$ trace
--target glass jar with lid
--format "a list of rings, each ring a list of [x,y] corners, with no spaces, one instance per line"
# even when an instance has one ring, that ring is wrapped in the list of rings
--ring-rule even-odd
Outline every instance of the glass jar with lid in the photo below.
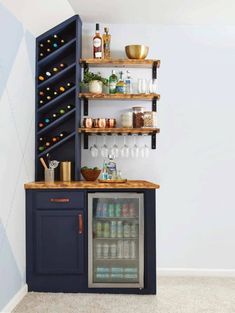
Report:
[[[158,125],[157,124],[156,112],[152,111],[145,111],[144,114],[144,118],[143,116],[144,122],[144,127],[147,127],[154,128]]]
[[[136,128],[140,128],[144,126],[144,108],[142,107],[135,107],[131,108],[133,109],[133,127]]]
[[[121,124],[123,128],[132,128],[133,126],[133,113],[131,111],[128,111],[124,112],[121,116]]]

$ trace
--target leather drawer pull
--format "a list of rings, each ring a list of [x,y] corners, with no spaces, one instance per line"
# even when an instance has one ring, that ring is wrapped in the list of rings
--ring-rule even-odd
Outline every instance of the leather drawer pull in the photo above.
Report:
[[[79,234],[83,234],[84,229],[83,216],[82,214],[78,214],[78,232]]]
[[[50,202],[61,203],[69,203],[70,201],[70,199],[68,198],[52,198],[51,197]]]

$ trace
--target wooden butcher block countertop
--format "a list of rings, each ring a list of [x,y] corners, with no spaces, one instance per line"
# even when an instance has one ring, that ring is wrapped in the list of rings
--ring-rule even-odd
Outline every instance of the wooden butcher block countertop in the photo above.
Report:
[[[53,183],[37,182],[26,183],[24,186],[25,189],[159,189],[160,185],[150,182],[142,180],[129,180],[125,183],[100,183],[97,181],[94,182],[90,181],[79,181],[65,182],[57,181]]]

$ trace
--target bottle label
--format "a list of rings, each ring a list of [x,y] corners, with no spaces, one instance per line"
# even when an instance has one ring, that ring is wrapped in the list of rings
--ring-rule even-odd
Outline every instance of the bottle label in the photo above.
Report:
[[[126,89],[125,86],[123,86],[117,85],[116,88],[116,92],[119,93],[125,93]]]
[[[102,52],[95,52],[95,58],[102,58]]]
[[[99,38],[95,38],[93,41],[93,43],[94,47],[99,48],[97,47],[101,47],[101,39]]]
[[[116,82],[110,82],[109,85],[109,89],[110,93],[115,93],[116,89]]]

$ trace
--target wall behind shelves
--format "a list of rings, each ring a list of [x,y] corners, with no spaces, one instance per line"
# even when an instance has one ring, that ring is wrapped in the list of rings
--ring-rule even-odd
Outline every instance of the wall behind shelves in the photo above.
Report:
[[[66,0],[52,1],[30,1],[26,0],[20,1],[0,0],[0,39],[2,44],[0,51],[0,106],[1,110],[0,119],[0,144],[1,148],[0,157],[0,279],[0,313],[20,290],[24,290],[25,281],[25,193],[23,187],[25,182],[34,180],[34,119],[35,113],[34,92],[35,40],[36,36],[61,22],[65,19],[75,14]]]
[[[234,184],[235,170],[234,162],[235,156],[235,142],[233,138],[235,131],[234,116],[235,112],[233,88],[234,82],[233,76],[235,69],[235,44],[233,39],[235,35],[235,27],[189,26],[127,25],[109,25],[112,36],[111,45],[114,57],[124,57],[123,49],[125,45],[135,43],[147,44],[150,48],[149,58],[159,58],[162,62],[159,72],[159,89],[160,95],[158,120],[161,133],[157,137],[157,150],[151,151],[150,158],[145,160],[119,159],[118,164],[124,175],[132,179],[145,179],[160,183],[162,188],[158,191],[157,233],[158,268],[185,268],[234,269],[235,255],[233,251],[235,234],[234,222],[235,216]],[[143,103],[95,101],[91,102],[89,115],[96,117],[116,117],[127,107],[140,104],[150,108],[150,104]],[[84,24],[83,29],[83,57],[92,57],[91,39],[94,33],[94,24]],[[90,166],[102,166],[102,158],[92,159],[88,150],[82,150],[82,164]],[[130,70],[133,77],[150,77],[151,72],[147,70]],[[150,139],[139,139],[138,144],[146,142],[150,145]],[[106,69],[101,72],[108,76],[112,69]],[[123,140],[118,138],[119,147],[123,144]],[[102,139],[98,138],[98,144],[102,146]],[[109,138],[108,143],[114,143]],[[128,144],[134,143],[129,139]]]

